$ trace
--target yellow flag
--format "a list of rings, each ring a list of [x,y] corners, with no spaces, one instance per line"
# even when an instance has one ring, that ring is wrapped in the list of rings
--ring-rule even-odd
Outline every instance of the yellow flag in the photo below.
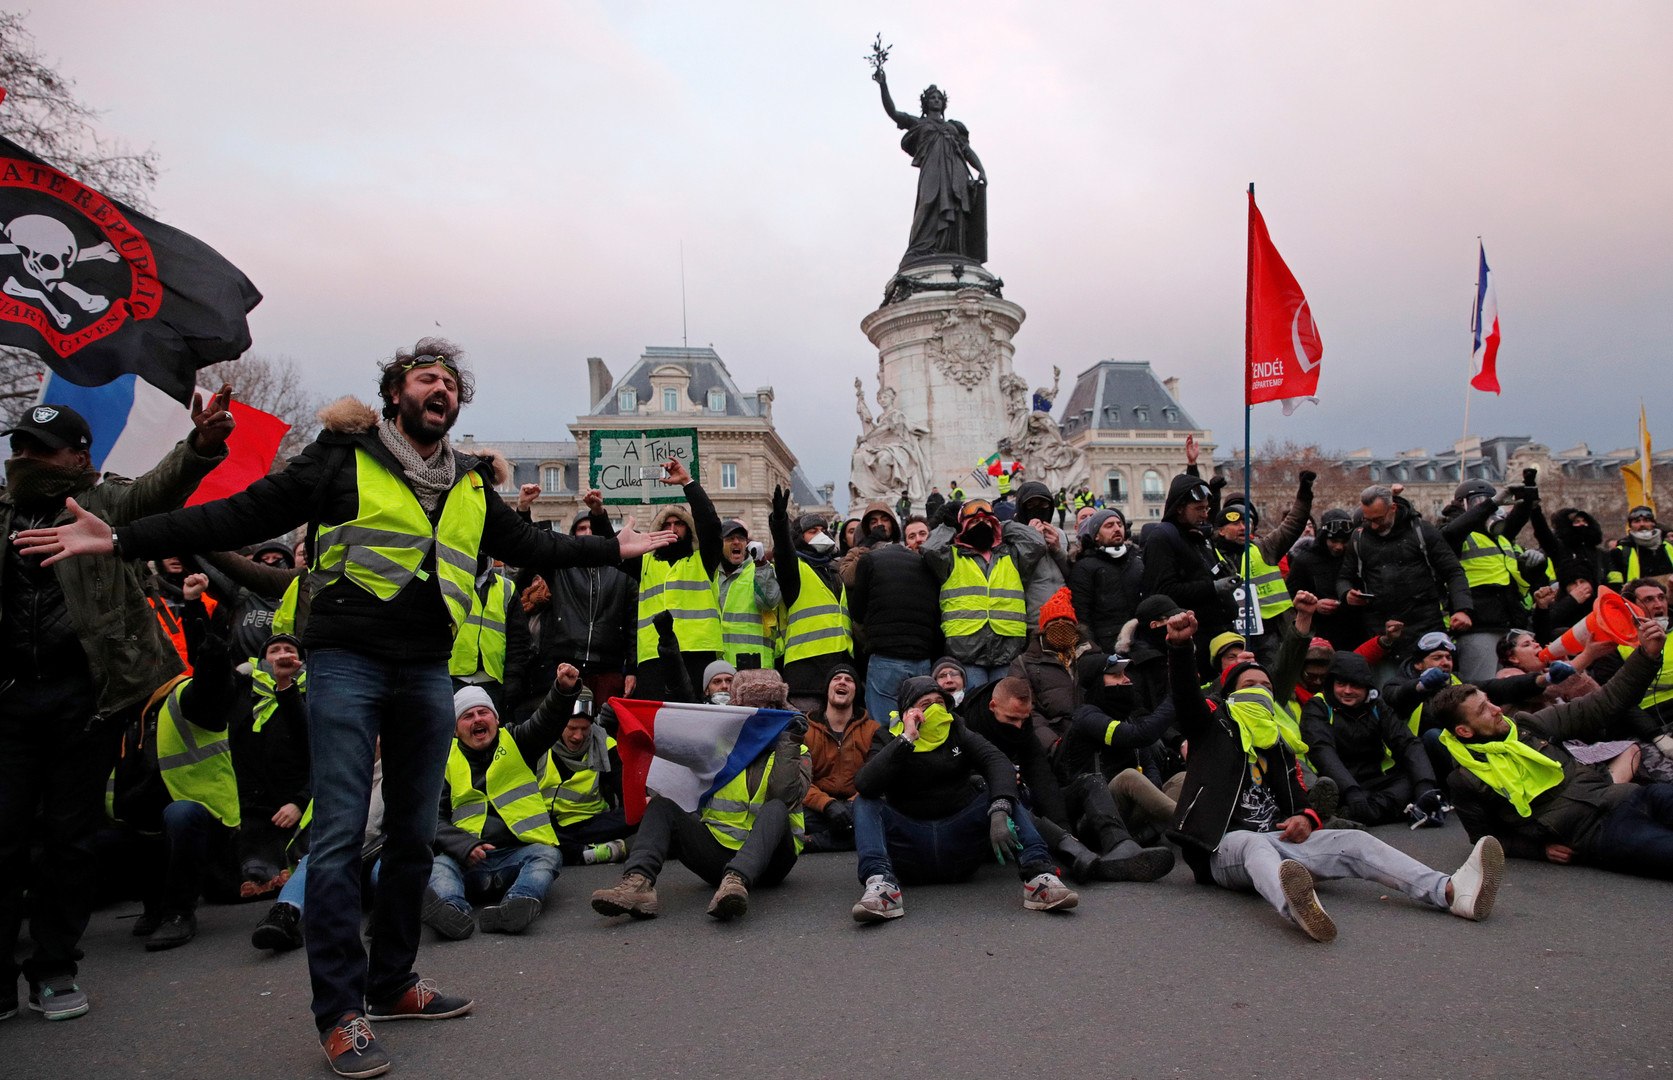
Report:
[[[1641,402],[1641,412],[1637,448],[1638,456],[1634,462],[1621,466],[1628,508],[1643,505],[1655,509],[1653,491],[1652,458],[1653,450],[1644,407]]]

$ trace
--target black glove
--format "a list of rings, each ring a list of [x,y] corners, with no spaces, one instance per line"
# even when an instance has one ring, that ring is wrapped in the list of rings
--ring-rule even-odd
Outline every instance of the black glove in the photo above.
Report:
[[[674,616],[666,610],[656,614],[652,621],[658,636],[659,643],[664,642],[674,642],[677,650],[677,638],[674,627]]]
[[[1303,496],[1311,496],[1313,485],[1317,478],[1316,472],[1309,470],[1302,470],[1299,475],[1299,493]]]
[[[852,828],[852,810],[850,804],[845,800],[838,798],[834,798],[825,806],[823,813],[833,829]]]
[[[1241,579],[1234,575],[1214,581],[1214,587],[1219,598],[1222,602],[1229,605],[1234,602],[1234,592],[1241,584]]]
[[[1208,480],[1208,486],[1212,492],[1217,492],[1227,486],[1229,480],[1223,475],[1217,475]]]
[[[1007,853],[1014,859],[1019,859],[1024,846],[1017,835],[1014,824],[1008,811],[1002,807],[998,809],[990,809],[990,841],[997,860],[1002,866],[1007,862]]]
[[[948,499],[938,513],[936,521],[932,522],[932,526],[944,524],[952,527],[956,527],[958,515],[962,507],[963,500]]]
[[[790,491],[780,486],[775,485],[772,501],[772,516],[787,519],[790,499]]]

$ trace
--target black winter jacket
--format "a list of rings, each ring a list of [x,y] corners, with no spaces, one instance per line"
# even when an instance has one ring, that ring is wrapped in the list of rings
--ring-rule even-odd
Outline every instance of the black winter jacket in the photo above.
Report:
[[[327,428],[280,472],[257,480],[243,492],[221,500],[140,519],[118,530],[122,558],[137,559],[232,549],[283,534],[308,522],[315,526],[352,520],[359,506],[354,449],[364,449],[399,478],[405,471],[376,435],[377,414],[362,403],[347,398],[321,412]],[[304,637],[308,649],[339,648],[390,659],[431,661],[448,659],[452,650],[452,628],[442,600],[432,552],[423,563],[429,578],[415,580],[386,602],[344,578],[313,595]],[[496,494],[490,461],[454,450],[459,476],[474,470],[483,475],[486,510],[479,560],[497,557],[512,565],[601,565],[619,562],[619,547],[613,539],[575,537],[539,530],[526,522]]]
[[[955,718],[945,742],[931,751],[918,752],[904,737],[891,740],[866,763],[856,775],[856,790],[860,797],[885,799],[897,812],[922,820],[937,820],[956,814],[984,789],[989,799],[1007,799],[1015,806],[1018,800],[1015,770],[1010,760],[990,742],[968,729],[962,721]]]
[[[1374,598],[1364,610],[1377,628],[1387,619],[1398,619],[1405,624],[1404,638],[1413,643],[1423,634],[1443,627],[1443,608],[1449,613],[1474,611],[1468,583],[1455,553],[1434,526],[1414,516],[1407,506],[1397,501],[1395,522],[1388,535],[1380,535],[1361,526],[1353,532],[1340,568],[1335,595],[1344,602],[1350,589],[1371,594]]]
[[[1337,785],[1346,804],[1357,789],[1380,779],[1384,772],[1385,753],[1393,757],[1393,767],[1404,771],[1417,795],[1437,787],[1433,768],[1421,743],[1411,733],[1405,721],[1383,702],[1374,689],[1369,665],[1363,657],[1351,652],[1339,652],[1331,667],[1324,692],[1311,697],[1303,707],[1300,732],[1308,747],[1308,758],[1317,773],[1330,777]],[[1338,676],[1367,688],[1370,698],[1352,708],[1344,706],[1334,696],[1334,680]]]
[[[1087,549],[1074,564],[1069,575],[1069,586],[1077,618],[1090,632],[1093,640],[1106,654],[1115,651],[1115,644],[1124,625],[1133,618],[1138,603],[1144,594],[1145,562],[1136,544],[1128,543],[1124,554],[1119,558],[1112,557],[1099,548]]]
[[[1322,599],[1335,598],[1343,556],[1332,555],[1326,541],[1321,538],[1303,539],[1289,554],[1289,573],[1286,582],[1290,596],[1306,591]],[[1351,651],[1372,636],[1363,616],[1364,609],[1341,604],[1333,614],[1314,613],[1313,633],[1330,641],[1333,648],[1339,651]]]
[[[884,543],[869,547],[855,563],[853,581],[847,592],[849,612],[854,625],[861,630],[869,653],[896,659],[933,660],[944,654],[939,605],[939,585],[920,554],[898,543]]]

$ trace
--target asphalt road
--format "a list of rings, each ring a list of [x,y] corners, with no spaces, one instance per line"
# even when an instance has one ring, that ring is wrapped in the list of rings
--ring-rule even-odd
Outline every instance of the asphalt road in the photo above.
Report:
[[[1022,911],[1016,876],[995,866],[967,884],[907,889],[905,919],[862,929],[847,914],[859,892],[852,855],[806,856],[781,888],[757,891],[746,919],[721,925],[704,916],[709,888],[676,865],[659,882],[665,915],[645,924],[597,917],[585,897],[615,881],[617,867],[573,868],[562,873],[542,918],[523,938],[478,935],[462,943],[425,941],[418,966],[447,990],[474,995],[478,1009],[466,1020],[378,1025],[399,1077],[689,1077],[922,1080],[927,1077],[1652,1077],[1673,1071],[1672,885],[1580,869],[1512,862],[1492,920],[1475,925],[1415,905],[1368,882],[1328,883],[1319,892],[1342,932],[1333,945],[1312,944],[1256,898],[1195,885],[1183,864],[1163,883],[1086,886],[1079,910],[1058,916]],[[312,1033],[304,956],[256,953],[247,940],[265,905],[202,908],[200,937],[184,949],[149,955],[128,932],[134,907],[98,912],[88,934],[82,981],[95,1006],[83,1019],[49,1024],[28,1011],[0,1024],[0,1078],[245,1078],[330,1076]],[[1378,830],[1383,838],[1446,870],[1468,853],[1457,823],[1441,831]]]

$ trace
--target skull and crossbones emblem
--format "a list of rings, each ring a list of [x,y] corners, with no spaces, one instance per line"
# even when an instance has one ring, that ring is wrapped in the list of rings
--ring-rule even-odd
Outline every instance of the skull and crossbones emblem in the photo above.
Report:
[[[63,330],[69,326],[71,315],[53,303],[54,296],[65,298],[90,314],[102,313],[111,304],[107,297],[81,289],[65,279],[67,272],[78,264],[91,261],[118,262],[122,259],[108,241],[86,248],[81,248],[73,232],[58,219],[44,215],[30,214],[16,217],[1,230],[6,242],[0,244],[0,255],[20,254],[25,269],[38,285],[25,284],[15,275],[8,275],[0,290],[9,296],[37,301]]]

